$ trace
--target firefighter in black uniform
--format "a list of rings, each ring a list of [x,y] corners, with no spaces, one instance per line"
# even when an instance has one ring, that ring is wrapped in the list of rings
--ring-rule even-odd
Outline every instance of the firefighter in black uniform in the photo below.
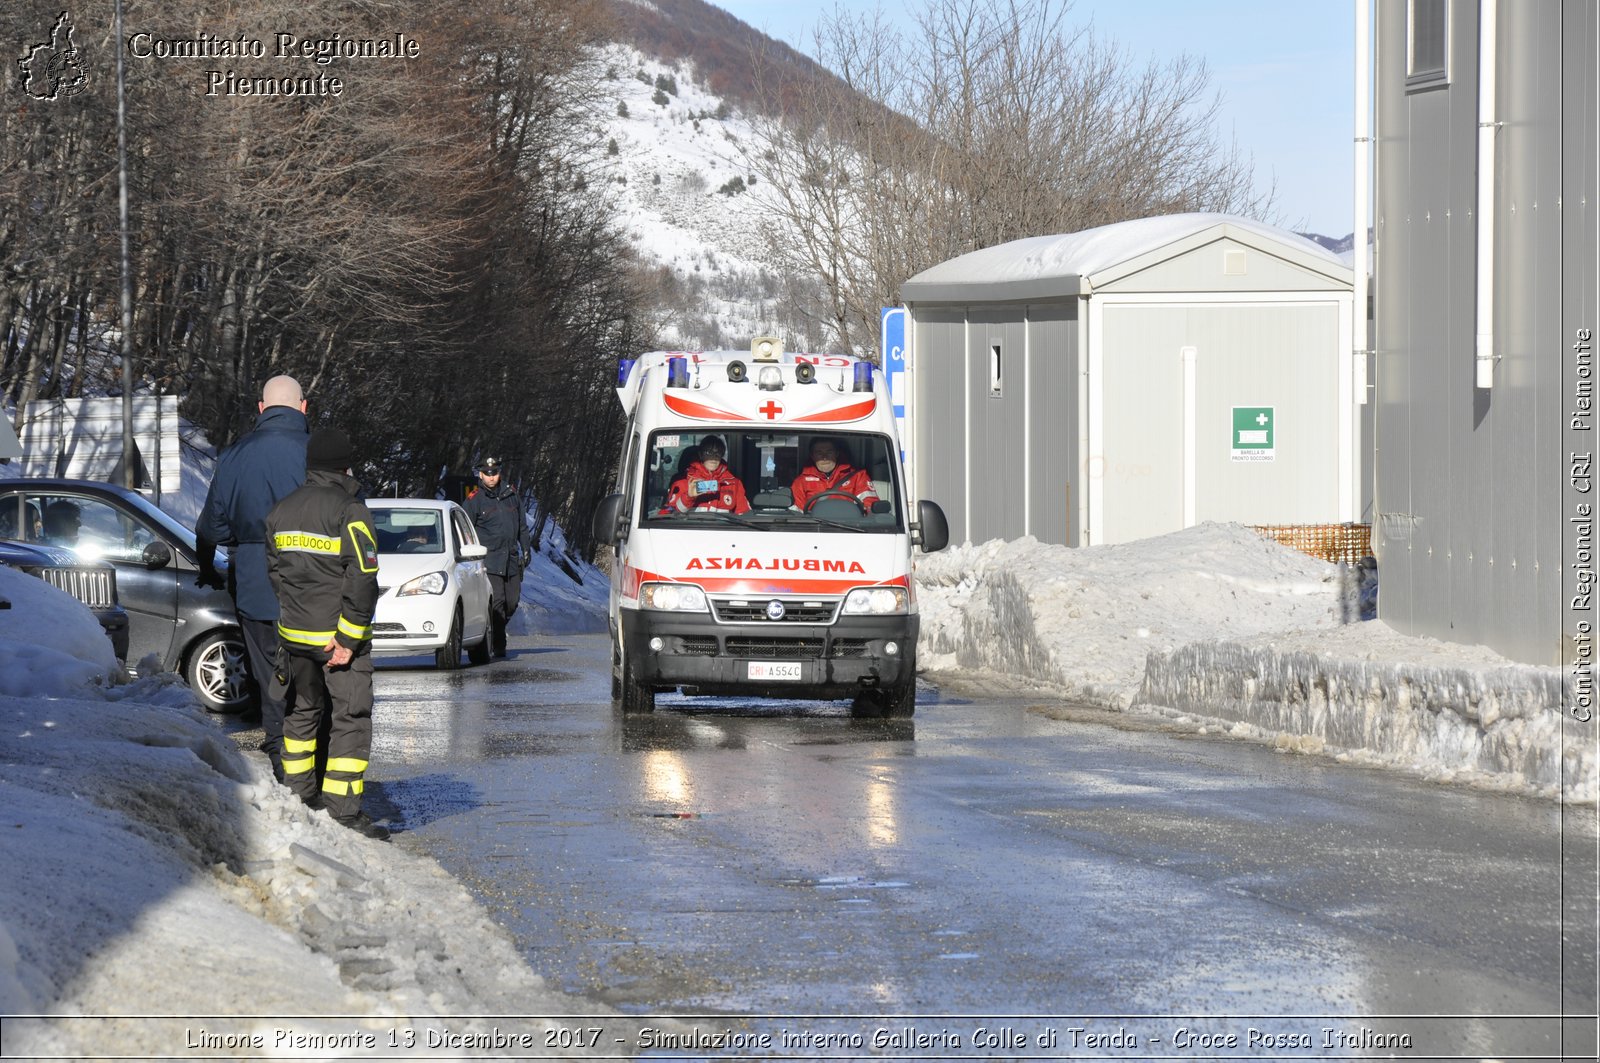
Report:
[[[362,793],[371,745],[373,667],[370,654],[371,624],[379,593],[377,552],[372,514],[357,496],[358,486],[350,471],[355,459],[349,437],[336,429],[318,429],[307,442],[305,484],[280,500],[265,520],[268,572],[280,605],[278,628],[281,661],[285,662],[289,695],[284,727],[284,782],[308,805],[326,808],[337,822],[375,839],[387,839],[389,832],[362,811]],[[317,750],[319,725],[328,716],[326,750]],[[319,794],[317,762],[325,756]]]
[[[480,485],[467,498],[464,508],[475,525],[480,542],[489,550],[484,563],[491,582],[491,649],[494,657],[506,657],[506,629],[519,604],[523,572],[531,560],[531,542],[522,501],[516,489],[502,480],[502,463],[493,456],[484,459],[477,468]]]

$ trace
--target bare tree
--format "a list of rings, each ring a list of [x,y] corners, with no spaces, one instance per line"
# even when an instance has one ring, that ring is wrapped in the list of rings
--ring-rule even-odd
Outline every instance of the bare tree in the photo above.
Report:
[[[815,41],[818,61],[838,74],[838,85],[797,93],[774,76],[763,86],[769,100],[804,101],[779,118],[776,105],[766,108],[748,164],[769,183],[771,249],[789,268],[820,279],[829,295],[828,327],[842,347],[865,352],[874,345],[880,307],[896,302],[901,281],[954,255],[1026,236],[1075,231],[1131,218],[1194,210],[1269,216],[1273,193],[1256,191],[1251,163],[1217,132],[1218,100],[1203,62],[1191,56],[1138,66],[1124,49],[1069,21],[1071,0],[931,0],[908,40],[878,14],[862,16],[839,10],[821,24]]]

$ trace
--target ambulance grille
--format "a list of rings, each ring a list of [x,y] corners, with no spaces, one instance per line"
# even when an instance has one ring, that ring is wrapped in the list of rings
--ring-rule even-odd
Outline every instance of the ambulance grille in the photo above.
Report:
[[[832,644],[832,650],[830,656],[834,658],[858,658],[868,656],[868,641],[863,639],[835,639]]]
[[[823,639],[800,639],[766,638],[734,636],[726,639],[728,655],[736,657],[756,657],[770,659],[807,659],[822,658],[824,650]]]
[[[700,656],[715,656],[717,652],[717,641],[715,637],[709,636],[682,636],[679,640],[681,653],[685,655]]]
[[[770,598],[748,599],[713,599],[717,620],[726,623],[791,623],[821,625],[833,623],[838,602],[818,602],[814,600],[779,598],[784,607],[784,614],[780,620],[772,621],[766,613]]]

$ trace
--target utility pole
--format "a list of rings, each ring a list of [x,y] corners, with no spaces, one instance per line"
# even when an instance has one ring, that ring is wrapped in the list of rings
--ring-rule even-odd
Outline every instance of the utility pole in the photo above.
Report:
[[[131,490],[138,489],[133,424],[132,288],[130,263],[128,175],[125,103],[125,64],[123,39],[123,1],[115,0],[115,44],[117,59],[116,65],[120,235],[121,305],[122,406],[123,420],[123,485]]]

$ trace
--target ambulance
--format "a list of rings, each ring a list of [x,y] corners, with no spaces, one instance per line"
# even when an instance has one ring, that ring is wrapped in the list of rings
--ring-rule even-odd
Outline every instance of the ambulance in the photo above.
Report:
[[[653,352],[621,364],[618,393],[630,421],[614,493],[602,500],[594,515],[594,535],[615,548],[610,597],[613,697],[625,716],[653,712],[658,691],[796,699],[852,699],[852,715],[904,717],[914,714],[918,614],[912,575],[912,550],[937,551],[948,545],[948,522],[935,502],[910,502],[887,383],[872,362],[847,357],[788,353],[776,339],[761,336],[747,351]],[[806,476],[815,444],[858,473]]]

